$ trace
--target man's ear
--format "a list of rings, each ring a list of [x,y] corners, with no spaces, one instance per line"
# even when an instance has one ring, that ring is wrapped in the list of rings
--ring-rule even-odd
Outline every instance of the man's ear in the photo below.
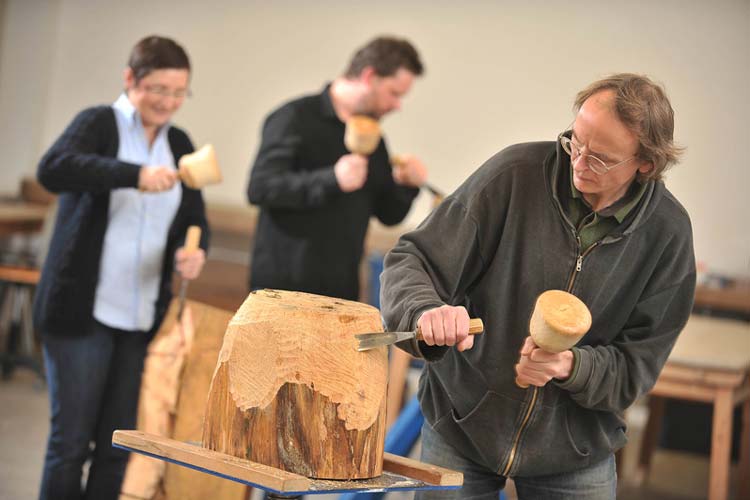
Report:
[[[375,71],[374,67],[368,65],[363,68],[360,74],[359,78],[361,82],[368,85],[372,84],[374,78],[378,76]]]
[[[124,87],[126,91],[131,89],[135,87],[136,83],[135,75],[131,67],[126,67],[123,72],[123,79]]]
[[[647,174],[651,172],[654,168],[653,163],[651,162],[641,162],[641,164],[638,169],[638,173],[639,172],[643,174]]]

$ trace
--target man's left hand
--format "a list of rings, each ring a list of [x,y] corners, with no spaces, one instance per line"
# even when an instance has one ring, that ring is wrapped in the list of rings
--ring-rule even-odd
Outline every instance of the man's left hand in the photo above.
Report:
[[[175,256],[176,262],[176,268],[182,277],[182,278],[191,280],[198,277],[206,260],[204,250],[200,248],[190,252],[185,251],[184,247],[180,247],[176,252]]]
[[[392,157],[393,163],[392,175],[395,182],[400,185],[419,188],[425,184],[427,179],[427,169],[420,159],[413,155],[407,154]]]
[[[550,353],[539,348],[530,337],[527,337],[521,350],[521,357],[519,363],[515,365],[515,369],[517,376],[517,382],[520,384],[526,384],[541,387],[545,385],[554,378],[563,380],[569,377],[572,371],[574,359],[572,351],[568,350],[558,353]]]

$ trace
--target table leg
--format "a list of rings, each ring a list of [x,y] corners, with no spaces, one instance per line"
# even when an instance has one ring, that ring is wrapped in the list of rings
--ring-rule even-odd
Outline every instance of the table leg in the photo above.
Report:
[[[638,462],[633,480],[633,484],[640,485],[647,481],[650,470],[652,456],[657,443],[658,438],[661,428],[665,407],[665,398],[657,396],[651,395],[648,402],[649,410],[649,416],[643,433]]]
[[[731,457],[731,443],[733,408],[733,394],[731,388],[717,388],[714,403],[712,430],[712,440],[710,460],[709,489],[709,500],[724,500],[728,498],[729,477]]]
[[[740,444],[740,456],[738,476],[739,476],[739,491],[738,498],[750,498],[750,397],[743,402],[742,418],[741,423],[742,426]]]

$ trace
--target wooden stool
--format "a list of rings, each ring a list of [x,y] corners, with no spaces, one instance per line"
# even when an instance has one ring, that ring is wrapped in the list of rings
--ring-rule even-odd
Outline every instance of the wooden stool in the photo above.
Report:
[[[33,291],[39,281],[40,273],[39,269],[10,266],[0,266],[0,282],[6,287],[0,311],[0,338],[6,350],[0,353],[0,361],[4,378],[10,377],[16,365],[24,365],[36,372],[44,380],[42,364],[36,353],[36,345],[31,312]],[[20,334],[20,353],[13,345],[16,341],[12,339],[12,324],[17,317],[21,329]]]
[[[709,491],[708,500],[723,500],[728,498],[730,476],[732,420],[734,406],[743,404],[739,470],[739,492],[736,498],[750,498],[750,324],[732,320],[719,319],[692,315],[681,333],[663,370],[650,394],[655,396],[644,434],[639,460],[637,477],[647,478],[652,453],[655,446],[663,411],[663,397],[713,403],[712,440],[710,458]]]

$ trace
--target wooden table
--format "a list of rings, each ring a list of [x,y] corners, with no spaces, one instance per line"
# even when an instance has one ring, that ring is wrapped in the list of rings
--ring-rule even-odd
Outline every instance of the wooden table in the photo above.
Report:
[[[44,205],[22,202],[0,201],[0,236],[4,236],[16,233],[32,233],[40,230],[44,222],[45,217],[48,211],[48,206]]]
[[[693,315],[682,332],[663,370],[650,394],[657,397],[672,398],[709,403],[713,404],[712,440],[710,458],[709,487],[708,500],[723,500],[728,498],[730,476],[732,421],[733,408],[742,403],[742,431],[739,468],[740,492],[735,498],[750,498],[750,323]],[[654,448],[661,418],[658,404],[651,412],[644,436],[639,461],[639,477],[647,477],[651,454]]]
[[[727,286],[722,288],[699,285],[696,287],[695,298],[695,308],[739,314],[750,318],[750,280],[740,280],[734,281]]]

